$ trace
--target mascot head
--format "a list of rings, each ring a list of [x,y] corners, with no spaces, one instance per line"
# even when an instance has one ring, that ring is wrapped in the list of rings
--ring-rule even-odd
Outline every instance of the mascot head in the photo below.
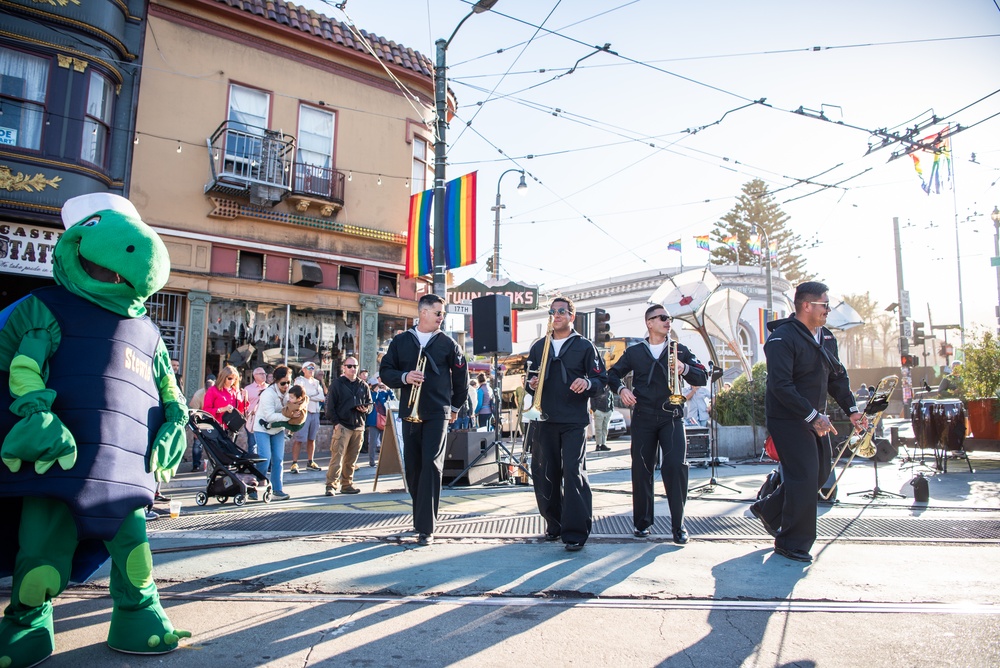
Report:
[[[136,318],[145,314],[144,301],[166,284],[169,274],[169,257],[165,246],[156,233],[143,222],[133,204],[121,196],[108,193],[93,193],[69,199],[62,208],[62,220],[67,230],[58,241],[53,251],[54,275],[56,282],[75,294],[119,315]]]

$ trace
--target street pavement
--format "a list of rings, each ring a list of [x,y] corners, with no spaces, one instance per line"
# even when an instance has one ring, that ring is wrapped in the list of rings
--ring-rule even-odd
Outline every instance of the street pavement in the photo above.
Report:
[[[820,506],[820,534],[809,566],[773,555],[770,540],[746,509],[773,463],[754,460],[716,468],[691,468],[691,487],[716,482],[692,494],[686,509],[691,542],[682,547],[671,543],[665,496],[657,496],[657,524],[650,540],[632,537],[628,438],[610,442],[612,452],[589,454],[588,467],[594,492],[595,530],[583,551],[569,554],[557,543],[544,543],[530,485],[446,487],[441,501],[442,524],[433,546],[418,547],[408,521],[409,501],[399,476],[381,478],[373,492],[374,472],[362,454],[355,481],[362,494],[325,497],[323,471],[284,475],[289,502],[194,505],[204,475],[184,471],[162,491],[183,503],[180,517],[149,522],[156,578],[172,623],[195,634],[172,654],[149,658],[117,654],[103,645],[110,617],[107,565],[88,584],[68,589],[56,604],[57,653],[45,665],[155,666],[498,666],[511,664],[597,666],[1000,666],[1000,453],[971,453],[969,460],[951,460],[946,474],[900,457],[878,467],[878,488],[904,498],[854,496],[876,486],[873,463],[856,459],[842,480],[836,504]],[[915,503],[910,481],[918,470],[929,479],[930,502]]]

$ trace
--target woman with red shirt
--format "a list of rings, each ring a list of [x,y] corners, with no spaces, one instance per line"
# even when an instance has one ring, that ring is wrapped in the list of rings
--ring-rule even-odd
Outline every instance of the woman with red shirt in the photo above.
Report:
[[[248,406],[248,395],[241,387],[239,373],[233,366],[227,365],[220,372],[215,385],[209,388],[205,394],[203,410],[208,413],[221,424],[225,425],[223,414],[235,410],[245,418]]]

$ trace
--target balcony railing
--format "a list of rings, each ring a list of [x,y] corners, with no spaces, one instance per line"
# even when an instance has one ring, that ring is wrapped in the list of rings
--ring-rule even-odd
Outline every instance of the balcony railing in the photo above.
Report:
[[[294,166],[294,178],[292,186],[293,194],[319,198],[344,206],[345,174],[334,169],[296,162]]]
[[[272,206],[290,193],[291,169],[295,146],[294,138],[277,131],[269,130],[231,121],[224,121],[207,141],[208,145],[212,179],[205,187],[205,192],[217,192],[230,195],[249,196],[252,204]]]

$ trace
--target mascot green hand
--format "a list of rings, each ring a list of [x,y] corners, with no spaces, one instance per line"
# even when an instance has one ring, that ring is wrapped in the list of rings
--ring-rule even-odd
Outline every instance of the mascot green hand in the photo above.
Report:
[[[53,274],[57,285],[38,289],[0,312],[0,488],[0,577],[11,576],[11,597],[0,621],[0,668],[32,667],[55,651],[51,602],[72,582],[83,582],[111,557],[110,590],[113,606],[107,645],[122,652],[156,655],[171,651],[191,633],[174,628],[161,605],[152,575],[152,559],[146,532],[144,507],[152,503],[156,481],[168,481],[175,473],[185,449],[186,402],[177,387],[167,350],[155,325],[146,316],[144,302],[167,283],[170,259],[161,240],[141,219],[134,206],[119,196],[102,193],[70,198],[62,209],[65,231],[53,249]]]

